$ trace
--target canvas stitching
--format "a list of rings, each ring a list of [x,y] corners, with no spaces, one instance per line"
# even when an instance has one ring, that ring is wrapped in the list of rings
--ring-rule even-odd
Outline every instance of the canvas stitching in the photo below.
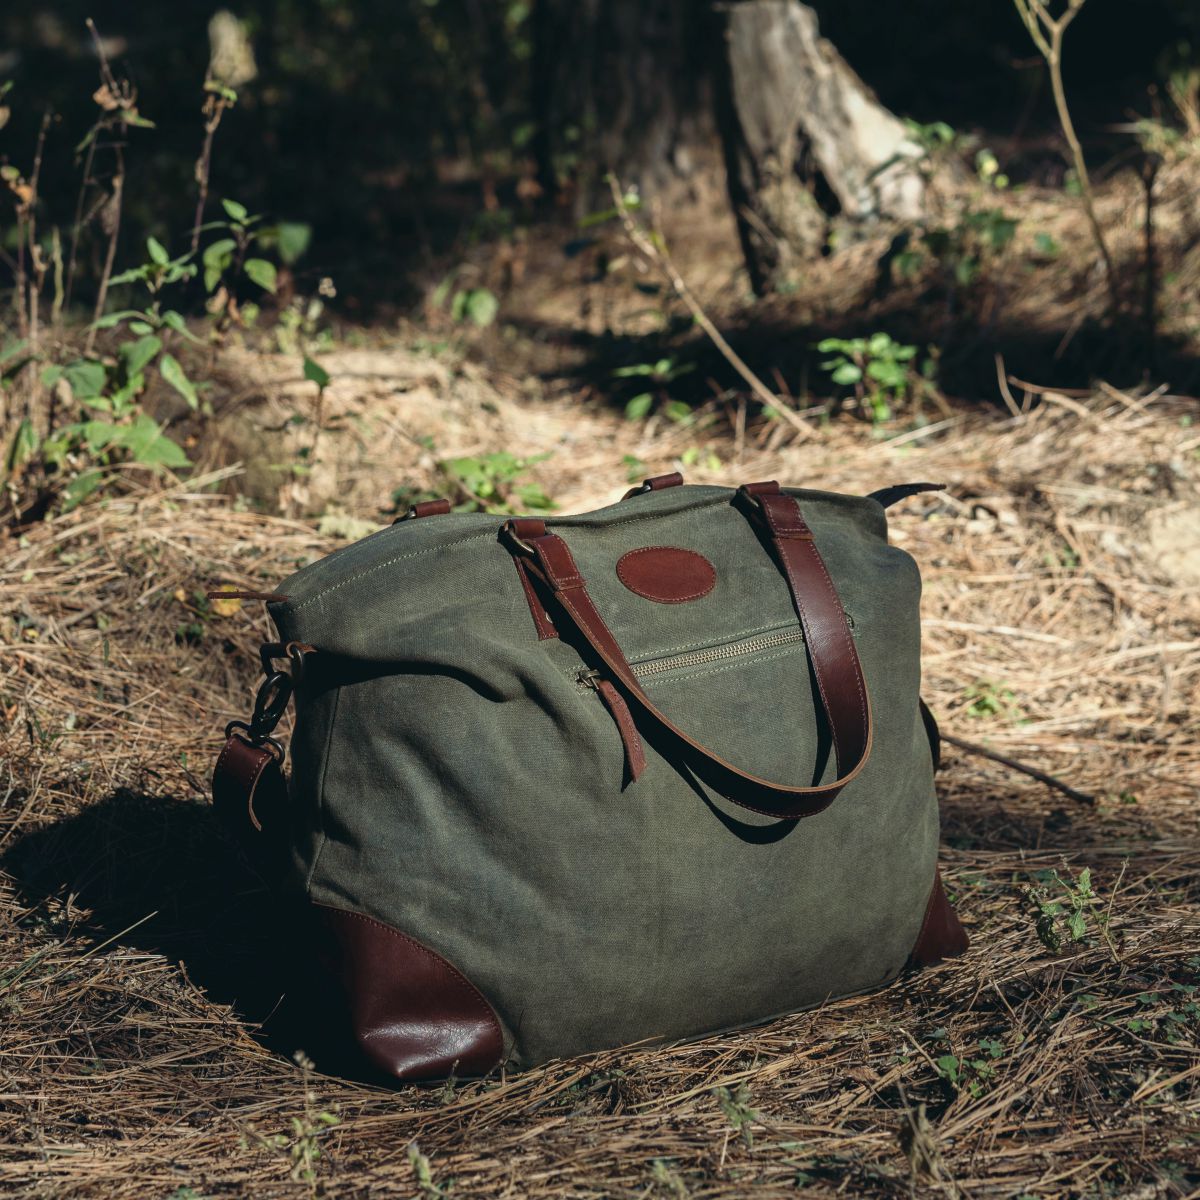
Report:
[[[490,530],[484,533],[463,538],[455,542],[430,547],[395,556],[346,578],[319,591],[307,599],[294,606],[284,605],[285,610],[294,613],[300,612],[322,598],[347,585],[401,561],[437,552],[449,552],[478,541],[495,540],[497,531]],[[663,519],[664,513],[644,513],[626,518],[614,518],[612,523],[621,527],[647,520]],[[694,508],[704,508],[727,502],[727,497],[723,495],[695,502]],[[733,495],[732,488],[728,494]]]
[[[305,882],[305,892],[311,900],[312,882],[315,877],[321,857],[325,849],[328,839],[325,823],[325,790],[331,755],[330,752],[343,689],[339,687],[336,692],[330,717],[321,767],[321,778],[317,793],[317,842],[312,861]]]

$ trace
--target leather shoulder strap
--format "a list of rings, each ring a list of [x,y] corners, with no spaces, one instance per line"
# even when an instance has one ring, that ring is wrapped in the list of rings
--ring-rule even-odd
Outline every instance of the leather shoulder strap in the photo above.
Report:
[[[551,591],[558,614],[579,632],[635,707],[675,741],[684,757],[703,779],[732,801],[754,812],[795,820],[821,811],[860,773],[871,751],[871,724],[869,696],[841,605],[794,499],[780,494],[762,510],[771,512],[766,525],[795,600],[834,741],[839,777],[827,785],[802,787],[774,782],[740,769],[692,738],[667,717],[643,691],[621,648],[589,596],[586,584],[565,541],[536,518],[516,518],[504,527],[504,539],[513,552],[525,556],[529,571]],[[746,492],[757,502],[771,492]]]

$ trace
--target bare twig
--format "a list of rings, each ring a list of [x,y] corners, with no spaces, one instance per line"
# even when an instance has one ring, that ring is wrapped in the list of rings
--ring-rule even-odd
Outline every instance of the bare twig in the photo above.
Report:
[[[1088,222],[1104,267],[1113,311],[1119,307],[1119,296],[1115,266],[1096,212],[1094,195],[1081,144],[1074,127],[1067,102],[1062,71],[1062,44],[1065,31],[1082,8],[1086,0],[1068,0],[1064,11],[1056,19],[1050,15],[1047,0],[1014,0],[1014,4],[1032,39],[1048,66],[1054,100],[1061,127],[1070,149]]]
[[[770,391],[759,377],[732,348],[707,315],[676,267],[662,237],[657,231],[649,233],[634,220],[618,179],[611,173],[608,180],[615,206],[627,238],[642,256],[656,266],[691,313],[696,323],[763,404],[779,414],[803,437],[812,437],[813,430],[781,397]]]
[[[94,347],[97,329],[96,324],[103,315],[110,281],[112,275],[120,228],[123,197],[124,174],[123,151],[121,145],[116,145],[117,168],[113,178],[113,190],[109,201],[105,208],[105,218],[109,231],[109,237],[105,260],[100,279],[93,315],[93,320],[88,332],[85,344],[85,353],[90,354]]]
[[[1077,790],[1050,774],[982,746],[941,731],[941,739],[968,753],[986,758],[1039,781],[1059,791],[1071,799],[1081,803],[1094,804],[1096,799],[1094,795]]]
[[[203,109],[205,135],[201,152],[194,169],[194,177],[198,186],[198,194],[191,239],[191,251],[194,255],[198,250],[204,213],[208,196],[214,138],[225,111],[234,103],[224,91],[214,90],[210,80],[206,87],[210,87],[206,94]]]

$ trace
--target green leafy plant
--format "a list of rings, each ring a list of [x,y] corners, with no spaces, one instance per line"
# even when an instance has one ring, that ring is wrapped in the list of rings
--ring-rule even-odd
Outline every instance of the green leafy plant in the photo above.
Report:
[[[1034,876],[1035,882],[1024,887],[1022,891],[1039,940],[1049,950],[1057,954],[1068,944],[1088,941],[1092,931],[1114,949],[1109,930],[1109,916],[1093,888],[1090,868],[1083,868],[1076,875],[1064,864],[1065,877],[1054,869],[1040,871]]]
[[[499,301],[492,291],[482,286],[455,287],[461,273],[465,273],[464,268],[456,268],[445,277],[433,292],[432,299],[433,306],[440,309],[448,305],[450,317],[457,323],[470,323],[479,328],[486,328],[494,323],[499,311]]]
[[[967,715],[976,719],[1004,718],[1014,720],[1019,719],[1020,711],[1014,691],[1004,683],[987,680],[980,680],[967,688],[964,694],[968,704],[966,711]]]
[[[858,404],[869,412],[873,422],[877,424],[891,419],[895,405],[915,394],[921,376],[916,369],[918,347],[899,343],[886,333],[879,332],[867,337],[850,338],[827,338],[816,344],[816,350],[832,356],[820,364],[835,385],[852,390]]]
[[[550,511],[556,506],[539,483],[521,479],[533,466],[550,456],[546,454],[524,459],[505,451],[490,454],[447,459],[439,463],[439,469],[453,494],[456,510],[504,513],[515,513],[523,510]]]
[[[643,420],[657,409],[670,420],[680,422],[688,420],[692,414],[691,406],[682,400],[672,398],[670,394],[671,385],[695,369],[695,363],[680,363],[671,357],[664,357],[654,361],[634,364],[618,368],[613,371],[613,378],[636,380],[643,389],[625,403],[625,415],[630,420]]]
[[[722,1111],[730,1125],[742,1138],[748,1148],[753,1148],[753,1137],[752,1124],[760,1119],[759,1112],[750,1107],[750,1094],[747,1084],[741,1083],[733,1090],[723,1086],[712,1089]]]
[[[978,1043],[978,1055],[969,1057],[952,1054],[941,1054],[936,1060],[936,1068],[940,1077],[956,1092],[965,1091],[974,1098],[979,1098],[990,1085],[1005,1051],[1004,1043],[994,1038],[983,1038]]]

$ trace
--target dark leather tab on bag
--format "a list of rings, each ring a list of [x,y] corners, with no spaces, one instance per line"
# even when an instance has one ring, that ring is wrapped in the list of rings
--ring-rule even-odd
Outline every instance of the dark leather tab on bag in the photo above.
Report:
[[[462,973],[433,950],[391,926],[366,915],[316,903],[315,910],[331,937],[336,970],[342,986],[352,1034],[360,1049],[373,1065],[400,1080],[482,1076],[499,1066],[504,1056],[504,1041],[499,1021],[485,997]]]
[[[920,968],[931,966],[945,959],[962,955],[969,948],[969,938],[958,917],[945,894],[939,871],[935,871],[935,878],[927,904],[921,929],[909,959],[909,966]]]
[[[235,732],[229,736],[215,765],[212,783],[212,800],[214,812],[226,829],[243,850],[251,864],[267,882],[272,882],[280,874],[286,827],[287,787],[283,772],[280,752],[270,744],[256,746]]]

